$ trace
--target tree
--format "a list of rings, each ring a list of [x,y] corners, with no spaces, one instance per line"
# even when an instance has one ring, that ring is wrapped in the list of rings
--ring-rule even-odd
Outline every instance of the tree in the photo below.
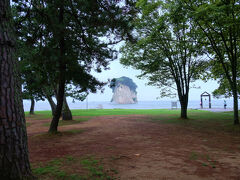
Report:
[[[10,4],[10,0],[1,0],[0,3],[0,179],[6,180],[9,179],[26,179],[32,177],[28,155],[27,135],[26,131],[26,127],[21,96],[21,86],[19,83],[20,77],[18,73],[17,60],[14,55],[15,47],[15,39],[13,30],[11,13]]]
[[[39,91],[39,90],[38,84],[40,83],[37,74],[27,62],[26,64],[26,59],[19,61],[19,66],[23,88],[23,94],[22,92],[23,98],[23,99],[27,99],[31,100],[31,104],[29,113],[32,114],[34,114],[35,100],[37,101],[39,100],[43,100],[43,95],[41,91]],[[18,47],[18,51],[20,49],[22,49]],[[18,53],[15,54],[19,55]]]
[[[40,48],[41,56],[37,58],[38,62],[37,62],[40,67],[44,64],[47,68],[47,72],[54,75],[53,79],[57,84],[57,103],[53,118],[50,127],[49,132],[53,133],[57,131],[59,119],[61,115],[64,98],[66,84],[70,83],[76,74],[84,79],[80,85],[80,87],[88,91],[95,91],[105,85],[89,74],[94,69],[100,73],[102,69],[106,69],[109,62],[115,58],[116,53],[109,45],[119,42],[122,38],[122,34],[126,34],[128,27],[128,22],[131,17],[129,14],[131,1],[126,1],[127,5],[119,3],[119,0],[110,1],[106,0],[102,1],[91,1],[85,0],[81,1],[73,0],[69,1],[63,0],[56,0],[54,1],[32,1],[30,6],[26,6],[20,3],[19,6],[21,11],[20,16],[22,15],[28,19],[29,23],[25,23],[28,25],[37,24],[35,31],[29,31],[34,33],[30,35],[31,39],[34,40],[36,46],[41,43]],[[36,26],[29,26],[29,28],[34,27]]]
[[[52,98],[52,96],[51,96],[47,94],[46,93],[46,98],[50,105],[52,113],[52,117],[53,116],[56,109],[56,105]]]
[[[182,3],[176,0],[162,1],[152,1],[138,0],[137,5],[140,11],[138,18],[134,20],[135,28],[132,34],[135,34],[136,40],[132,42],[128,42],[122,50],[123,55],[120,62],[126,65],[130,65],[133,67],[142,71],[142,74],[138,77],[147,77],[149,81],[148,85],[153,85],[160,88],[161,96],[171,96],[175,95],[172,90],[177,91],[181,106],[181,118],[187,118],[188,94],[189,96],[190,83],[199,78],[201,73],[204,72],[205,67],[205,63],[202,57],[203,52],[199,43],[195,40],[197,36],[194,32],[195,27],[187,16]]]
[[[20,28],[19,32],[18,30],[19,37],[17,45],[17,56],[20,57],[20,70],[23,88],[23,99],[30,99],[31,101],[30,114],[33,114],[34,109],[35,101],[42,100],[43,102],[46,98],[51,106],[52,114],[53,115],[56,108],[56,105],[52,98],[52,97],[56,95],[56,89],[57,85],[54,79],[52,74],[47,72],[47,69],[43,64],[40,68],[34,59],[38,57],[41,52],[39,46],[34,45],[31,38],[27,37],[30,33],[29,31],[23,32],[26,29]],[[64,119],[72,120],[71,116],[71,112],[69,109],[64,111],[69,117],[64,116]],[[20,21],[15,14],[15,25]],[[68,102],[64,101],[64,104]],[[68,105],[64,105],[66,106],[68,107]]]
[[[211,70],[211,75],[207,78],[211,78],[218,81],[219,87],[213,91],[213,96],[217,98],[219,98],[223,97],[228,98],[233,97],[233,94],[227,78],[226,78],[223,68],[222,70],[222,65],[217,62],[219,61],[213,60],[212,60],[210,64]],[[237,81],[237,85],[238,95],[240,94],[240,82],[238,79]],[[237,72],[237,77],[240,77],[240,72],[238,69]]]
[[[28,37],[31,32],[29,32],[26,28],[22,28],[21,31],[18,28],[16,32],[18,36],[18,37],[16,45],[16,56],[19,57],[19,69],[21,76],[21,81],[23,88],[23,99],[27,99],[31,100],[30,114],[34,114],[34,111],[35,101],[44,100],[44,96],[45,94],[42,88],[38,88],[43,85],[45,90],[47,85],[46,76],[42,76],[41,73],[43,71],[41,67],[41,71],[36,66],[33,61],[32,57],[36,56],[37,52],[39,51],[39,47],[36,47]],[[15,3],[12,8],[12,10],[14,17],[14,24],[16,28],[21,21],[19,18],[17,13]]]
[[[30,93],[25,91],[24,93],[24,91],[22,92],[23,98],[23,99],[27,99],[31,100],[30,111],[29,109],[29,114],[32,115],[34,114],[35,102],[33,95],[32,97]]]
[[[185,1],[188,8],[189,8],[191,16],[199,29],[198,33],[201,34],[204,39],[206,39],[204,46],[208,51],[211,56],[212,60],[216,62],[217,67],[221,69],[222,73],[217,73],[218,78],[222,79],[221,82],[225,81],[224,79],[227,79],[234,101],[234,124],[239,124],[238,107],[238,80],[239,76],[238,75],[240,51],[240,44],[239,40],[240,36],[240,5],[238,1],[229,1],[221,0],[213,1],[205,0],[193,1]],[[218,66],[221,65],[221,67]]]

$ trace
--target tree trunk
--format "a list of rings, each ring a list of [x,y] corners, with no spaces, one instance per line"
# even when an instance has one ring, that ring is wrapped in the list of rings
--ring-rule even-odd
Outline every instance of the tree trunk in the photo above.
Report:
[[[62,114],[62,120],[72,120],[72,114],[67,102],[66,96],[64,96],[63,104],[62,111],[61,116]],[[57,93],[58,94],[56,89],[53,91],[55,92],[55,96],[57,97]]]
[[[65,79],[63,74],[60,74],[60,79],[58,88],[57,103],[56,110],[54,112],[53,119],[52,119],[50,127],[48,132],[51,133],[57,133],[58,129],[58,126],[59,120],[61,116],[62,109],[64,96],[65,86]]]
[[[237,88],[234,88],[233,91],[233,97],[234,103],[233,101],[234,111],[234,125],[238,125],[239,123],[238,108],[238,95]]]
[[[181,116],[179,116],[183,119],[187,119],[187,114],[188,100],[188,94],[186,94],[182,96],[179,95],[179,97],[181,108]]]
[[[48,132],[51,133],[57,133],[58,129],[58,125],[62,110],[63,102],[64,98],[65,86],[65,76],[66,70],[65,55],[65,46],[64,33],[64,29],[60,29],[59,32],[58,36],[59,38],[59,48],[60,53],[59,62],[59,78],[58,85],[57,100],[57,104],[56,109],[54,113],[53,119],[52,119],[50,127]],[[63,17],[64,13],[63,4],[60,4],[59,13],[59,24],[62,25],[63,25]]]
[[[62,113],[62,120],[72,120],[72,114],[70,109],[69,108],[68,104],[67,103],[66,96],[64,96],[63,106]]]
[[[233,85],[232,86],[233,98],[234,102],[233,107],[234,105],[234,125],[238,125],[239,124],[238,109],[238,90],[237,86],[238,88],[237,83],[237,67],[238,59],[235,59],[234,64],[234,66],[232,66]]]
[[[34,110],[35,104],[34,98],[31,98],[31,102],[30,113],[32,116],[34,114]]]
[[[187,102],[183,100],[184,101],[180,101],[181,109],[181,118],[186,119],[187,119]]]
[[[28,179],[32,178],[28,154],[27,135],[26,130],[26,126],[21,96],[21,92],[20,77],[17,71],[17,60],[13,57],[15,42],[14,36],[12,32],[13,26],[11,25],[10,2],[9,0],[1,0],[0,3],[0,180],[16,180]]]
[[[46,97],[51,107],[52,114],[54,117],[54,113],[56,109],[56,105],[54,101],[53,101],[51,96],[47,95],[46,96]]]

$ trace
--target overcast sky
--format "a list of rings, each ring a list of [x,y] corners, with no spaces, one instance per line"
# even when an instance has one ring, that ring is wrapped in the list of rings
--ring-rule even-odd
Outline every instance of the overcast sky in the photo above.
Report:
[[[104,71],[101,73],[94,73],[94,74],[99,80],[106,81],[113,78],[118,78],[122,76],[126,76],[130,78],[138,85],[137,92],[138,101],[156,101],[159,96],[159,90],[157,87],[151,86],[146,85],[147,81],[148,80],[141,80],[136,77],[141,72],[130,67],[126,68],[118,62],[120,60],[116,60],[110,63],[110,70]],[[190,100],[200,100],[200,94],[207,90],[208,93],[212,93],[218,86],[216,81],[207,81],[209,82],[205,83],[202,81],[196,81],[194,85],[202,87],[199,89],[190,89],[189,101]],[[88,97],[88,101],[110,101],[112,97],[113,94],[111,89],[107,86],[105,86],[105,90],[103,94],[99,92],[100,93],[94,94],[90,94]],[[159,100],[169,100],[169,98],[163,98]],[[174,99],[177,100],[177,98]]]

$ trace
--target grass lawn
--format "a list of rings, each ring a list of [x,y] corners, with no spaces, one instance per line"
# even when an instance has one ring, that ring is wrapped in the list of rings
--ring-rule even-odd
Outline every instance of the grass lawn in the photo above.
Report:
[[[55,159],[46,163],[44,163],[32,164],[32,166],[33,174],[40,179],[48,180],[52,179],[61,180],[65,179],[70,180],[97,180],[95,179],[102,180],[113,180],[113,178],[109,175],[117,174],[118,172],[114,169],[105,169],[103,168],[101,160],[99,160],[91,156],[82,158],[77,158],[70,156],[66,156],[64,157]],[[78,174],[72,173],[72,167],[78,167],[83,175],[82,176]]]
[[[69,125],[76,124],[87,121],[91,118],[89,117],[84,117],[80,118],[74,118],[74,120],[61,121],[60,120],[58,125],[60,126],[64,126]],[[45,126],[49,127],[51,123],[49,121],[48,123],[44,123],[43,126]]]
[[[235,132],[240,132],[240,126],[233,126],[233,112],[213,112],[198,110],[188,110],[188,119],[186,120],[180,119],[180,110],[158,109],[97,109],[81,110],[83,109],[78,110],[74,109],[72,112],[73,117],[78,116],[78,118],[74,118],[74,121],[64,122],[60,122],[59,126],[78,123],[89,120],[91,116],[92,117],[102,116],[119,115],[147,115],[152,116],[152,121],[158,123],[172,123],[182,125],[186,125],[191,126],[195,128],[201,128],[206,129],[204,128],[215,130],[219,130]],[[35,111],[35,115],[31,115],[27,112],[25,112],[26,116],[33,119],[43,119],[52,118],[51,111]],[[85,116],[83,118],[79,118],[79,116]],[[49,123],[44,125],[49,127]]]
[[[180,111],[178,110],[159,109],[93,109],[85,110],[79,109],[81,110],[73,109],[75,110],[71,110],[73,116],[95,116],[114,115],[131,115],[135,114],[150,115],[169,114],[176,114],[176,115],[180,113]],[[45,118],[53,116],[51,115],[51,111],[36,111],[35,114],[38,115],[38,114],[44,116]],[[27,117],[31,117],[31,115],[29,115],[29,112],[25,112],[25,114]],[[192,111],[191,109],[190,111]]]
[[[233,125],[233,112],[213,112],[198,110],[192,110],[188,111],[188,119],[180,119],[180,112],[175,114],[167,114],[169,113],[162,114],[155,116],[152,117],[152,121],[158,123],[170,123],[175,124],[192,127],[196,129],[200,129],[204,131],[211,131],[213,130],[218,131],[235,133],[240,134],[240,126],[238,125]]]

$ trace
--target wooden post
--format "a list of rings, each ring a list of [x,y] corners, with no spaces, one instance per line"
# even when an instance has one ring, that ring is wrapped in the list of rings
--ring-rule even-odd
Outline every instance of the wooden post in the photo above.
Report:
[[[209,94],[209,107],[211,110],[211,96]]]

